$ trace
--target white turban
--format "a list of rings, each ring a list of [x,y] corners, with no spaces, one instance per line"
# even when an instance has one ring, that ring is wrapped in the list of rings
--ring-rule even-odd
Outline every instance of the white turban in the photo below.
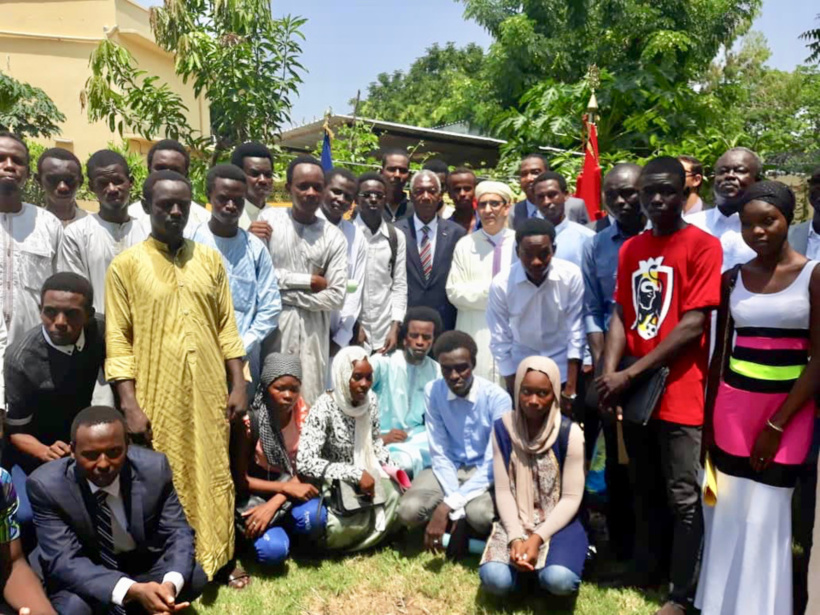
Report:
[[[475,196],[478,201],[484,194],[493,194],[497,195],[503,199],[505,203],[510,204],[512,200],[512,191],[505,183],[489,180],[485,180],[478,184],[475,190]]]

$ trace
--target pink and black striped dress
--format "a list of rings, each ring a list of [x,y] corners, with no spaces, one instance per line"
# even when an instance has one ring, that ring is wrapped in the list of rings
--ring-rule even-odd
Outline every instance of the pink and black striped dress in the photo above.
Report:
[[[812,442],[815,410],[815,404],[812,399],[792,417],[785,429],[778,452],[769,468],[761,473],[753,471],[748,461],[756,439],[768,421],[782,405],[808,363],[810,310],[809,284],[816,261],[809,261],[790,286],[778,292],[765,294],[751,293],[744,285],[741,271],[730,299],[730,307],[735,326],[735,335],[729,363],[719,390],[714,413],[715,447],[713,460],[720,472],[777,487],[793,487],[801,464],[805,461]]]

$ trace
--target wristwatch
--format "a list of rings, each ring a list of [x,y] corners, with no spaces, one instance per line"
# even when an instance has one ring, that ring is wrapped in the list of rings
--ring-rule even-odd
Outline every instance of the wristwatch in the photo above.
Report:
[[[562,391],[561,396],[564,399],[566,399],[570,401],[574,401],[577,397],[577,393],[573,393],[572,395],[568,395]]]

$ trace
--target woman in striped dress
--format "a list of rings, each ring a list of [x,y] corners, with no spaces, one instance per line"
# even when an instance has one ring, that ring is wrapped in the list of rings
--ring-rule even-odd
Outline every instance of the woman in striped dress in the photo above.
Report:
[[[707,395],[707,425],[713,425],[713,440],[708,428],[705,439],[717,472],[717,504],[706,509],[706,540],[696,604],[704,615],[780,615],[792,612],[791,500],[797,476],[812,443],[815,408],[813,395],[820,371],[820,269],[788,244],[787,235],[795,205],[794,193],[782,183],[766,181],[753,185],[744,196],[740,213],[744,241],[758,254],[741,268],[724,273],[724,292],[718,320],[718,340]]]

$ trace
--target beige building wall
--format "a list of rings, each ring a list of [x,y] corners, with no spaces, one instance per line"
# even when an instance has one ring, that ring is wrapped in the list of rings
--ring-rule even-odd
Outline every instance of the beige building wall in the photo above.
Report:
[[[189,125],[206,134],[210,134],[210,119],[207,104],[194,96],[192,86],[184,84],[175,74],[173,56],[163,51],[153,42],[147,9],[132,0],[0,0],[0,70],[15,78],[40,88],[48,94],[66,118],[57,137],[41,141],[48,146],[57,145],[72,150],[83,160],[91,153],[106,146],[110,142],[121,142],[120,134],[111,132],[105,122],[89,122],[86,110],[82,108],[81,93],[90,74],[88,62],[91,53],[106,36],[125,47],[134,57],[139,68],[159,77],[181,96],[188,109]],[[146,153],[151,144],[136,136],[126,134],[125,139],[133,151]]]

